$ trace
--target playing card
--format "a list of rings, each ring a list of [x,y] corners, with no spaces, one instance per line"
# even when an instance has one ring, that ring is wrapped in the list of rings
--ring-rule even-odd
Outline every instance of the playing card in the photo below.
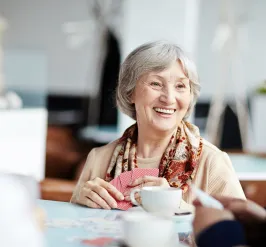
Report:
[[[121,193],[124,193],[125,188],[127,187],[131,180],[131,171],[127,172],[121,174],[123,174],[122,178],[124,187],[122,186],[120,178],[121,175],[117,177],[111,181],[110,182],[113,186],[117,188]],[[117,201],[117,208],[121,210],[127,210],[132,207],[132,206],[131,202],[125,201]],[[130,180],[127,181],[128,177],[129,176],[130,176]]]
[[[132,207],[133,206],[131,202],[127,201],[117,201],[117,208],[121,210],[125,210],[125,211]]]
[[[151,176],[158,177],[159,173],[159,169],[157,168],[136,168],[132,170],[133,174],[132,172],[132,182],[137,179],[144,176]]]
[[[119,178],[122,186],[122,190],[125,190],[128,185],[131,184],[132,180],[131,181],[132,174],[131,176],[132,172],[133,171],[127,171],[122,173],[118,176]]]
[[[131,180],[132,182],[137,179],[144,176],[153,176],[158,177],[159,173],[159,169],[155,168],[136,168],[132,170],[131,175]],[[132,187],[128,186],[126,186],[123,191],[124,194],[129,193],[132,189]],[[134,186],[134,189],[142,187],[142,185],[136,185],[138,186]]]
[[[128,186],[126,186],[123,190],[123,194],[125,195],[126,194],[132,190],[132,187]],[[133,187],[136,188],[138,188],[138,186]],[[140,186],[139,185],[139,187],[140,187]]]
[[[116,187],[121,193],[125,194],[125,193],[130,191],[133,187],[129,186],[134,180],[144,176],[153,176],[158,177],[159,173],[159,169],[155,168],[136,168],[131,171],[124,172],[120,174],[117,178],[113,179],[110,183]],[[117,201],[117,208],[123,210],[127,210],[132,207],[132,206],[131,202],[125,201]],[[133,188],[137,188],[141,186],[136,186]]]
[[[98,237],[100,238],[90,239],[85,239],[80,242],[85,245],[96,246],[104,246],[114,241],[114,239],[113,238],[105,237]]]
[[[119,177],[117,177],[111,181],[110,180],[110,184],[112,184],[118,191],[122,192],[122,188],[121,183]]]

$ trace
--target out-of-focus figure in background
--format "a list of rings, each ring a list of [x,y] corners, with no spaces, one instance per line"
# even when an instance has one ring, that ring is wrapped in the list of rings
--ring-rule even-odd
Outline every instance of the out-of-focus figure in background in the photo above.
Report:
[[[265,236],[266,224],[266,213],[265,209],[253,202],[248,200],[244,200],[228,197],[216,197],[223,205],[225,209],[224,210],[220,210],[212,208],[203,207],[198,200],[194,201],[194,205],[196,206],[194,222],[193,225],[197,243],[201,247],[206,247],[213,246],[214,242],[216,247],[237,246],[265,246],[266,234]]]
[[[21,175],[15,175],[0,173],[0,191],[1,195],[0,214],[0,242],[2,247],[18,247],[22,246],[33,247],[44,247],[44,241],[42,229],[44,225],[44,212],[36,206],[36,201],[39,196],[39,185],[35,180],[29,177]]]
[[[8,25],[7,20],[0,16],[0,109],[10,109],[8,108],[14,109],[21,108],[22,106],[22,102],[21,98],[14,92],[6,90],[5,87],[3,70],[3,53],[2,42],[4,31],[7,29]]]

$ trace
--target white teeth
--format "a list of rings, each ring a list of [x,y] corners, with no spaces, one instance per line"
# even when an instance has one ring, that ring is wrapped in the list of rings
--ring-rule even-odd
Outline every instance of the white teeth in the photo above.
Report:
[[[173,114],[175,111],[176,110],[170,109],[156,108],[153,109],[157,112],[159,112],[169,114]]]

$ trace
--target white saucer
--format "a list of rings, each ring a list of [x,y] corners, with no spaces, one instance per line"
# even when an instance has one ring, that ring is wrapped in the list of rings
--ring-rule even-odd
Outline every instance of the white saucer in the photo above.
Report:
[[[194,216],[192,212],[185,210],[187,211],[183,210],[179,210],[177,213],[181,214],[179,215],[175,215],[173,216],[173,220],[176,222],[192,222]],[[129,209],[128,212],[148,212],[146,211],[141,207],[139,205],[138,207],[134,207]],[[188,213],[190,214],[183,214],[185,213],[189,212]]]
[[[193,218],[193,214],[190,214],[186,215],[177,215],[173,216],[174,221],[177,222],[192,222]]]
[[[176,222],[180,222],[189,221],[191,222],[193,220],[194,216],[192,212],[187,210],[179,209],[177,213],[176,211],[176,215],[173,216],[173,217]]]

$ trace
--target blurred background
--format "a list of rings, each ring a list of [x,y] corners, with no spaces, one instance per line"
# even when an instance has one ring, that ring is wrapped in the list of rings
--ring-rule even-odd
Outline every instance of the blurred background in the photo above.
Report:
[[[42,198],[46,199],[68,201],[85,162],[87,154],[93,147],[100,146],[116,139],[133,121],[116,110],[114,99],[114,93],[120,64],[129,52],[145,42],[162,39],[171,41],[183,48],[196,63],[202,88],[200,97],[190,120],[199,127],[203,136],[223,150],[232,153],[264,156],[266,152],[266,134],[265,123],[266,91],[265,87],[266,73],[264,67],[266,63],[266,32],[264,27],[266,3],[264,0],[166,0],[77,0],[45,0],[0,0],[0,16],[7,22],[0,38],[3,54],[0,64],[3,77],[0,77],[0,96],[5,97],[7,92],[15,92],[22,102],[21,107],[1,107],[0,112],[0,169],[30,175],[40,181]],[[264,190],[266,177],[255,184],[251,178],[241,184],[250,190]],[[266,172],[266,160],[261,171]]]

